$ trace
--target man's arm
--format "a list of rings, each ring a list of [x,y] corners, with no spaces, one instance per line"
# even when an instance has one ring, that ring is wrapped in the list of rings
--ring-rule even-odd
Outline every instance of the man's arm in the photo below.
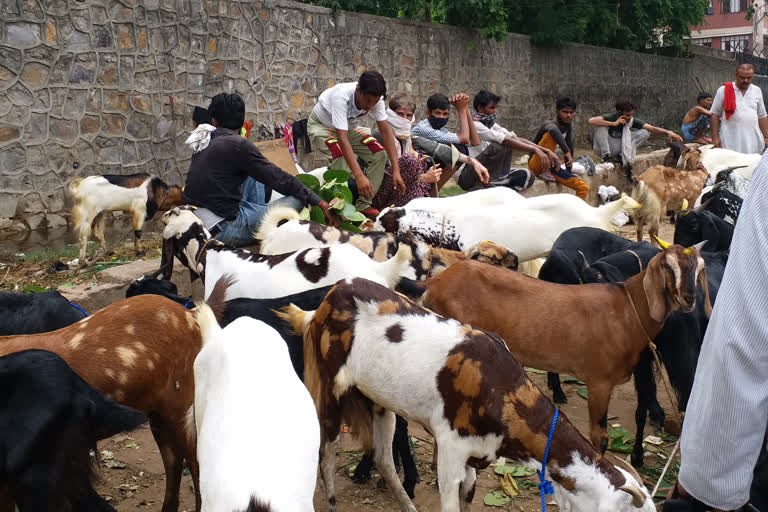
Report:
[[[423,123],[419,122],[411,131],[412,136],[420,137],[443,144],[459,144],[461,143],[458,137],[455,133],[447,131],[443,132],[443,131],[434,130],[429,123]]]
[[[716,92],[712,105],[710,109],[712,113],[711,122],[711,128],[712,140],[714,147],[719,148],[721,147],[721,142],[719,136],[719,130],[722,114],[723,116],[724,98],[724,88],[722,85]]]
[[[626,124],[626,119],[620,117],[615,121],[609,121],[605,120],[602,116],[596,116],[589,119],[588,122],[591,126],[600,127],[614,127]]]
[[[550,169],[558,165],[558,159],[554,152],[551,151],[521,137],[517,136],[506,137],[503,142],[504,145],[527,153],[534,153],[541,159],[544,169]]]
[[[566,167],[570,169],[572,162],[572,146],[564,136],[555,122],[546,122],[544,127],[552,138],[560,148],[563,153]],[[568,133],[570,136],[570,131]]]
[[[714,114],[711,119],[711,129],[713,146],[716,148],[721,148],[721,142],[719,137],[719,133],[720,117]]]
[[[666,135],[670,141],[682,141],[682,137],[679,135],[669,130],[651,125],[647,123],[642,125],[642,129],[644,129],[652,133],[660,135]]]
[[[468,106],[469,99],[468,95],[460,93],[455,95],[450,99],[450,103],[456,108],[459,119],[459,126],[460,126],[458,134],[459,143],[466,145],[479,145],[479,139],[476,138],[476,143],[471,143],[470,128],[469,124],[473,124],[469,115]],[[474,137],[477,137],[476,132]]]
[[[382,138],[382,143],[390,160],[392,172],[393,185],[400,194],[405,194],[406,188],[401,176],[398,161],[398,155],[394,142],[394,134],[388,122],[386,121],[375,121],[378,127]]]
[[[351,172],[352,176],[356,181],[359,193],[366,199],[373,199],[373,190],[369,181],[362,171],[357,162],[357,158],[349,141],[348,136],[348,130],[344,130],[336,129],[337,139],[344,158]]]

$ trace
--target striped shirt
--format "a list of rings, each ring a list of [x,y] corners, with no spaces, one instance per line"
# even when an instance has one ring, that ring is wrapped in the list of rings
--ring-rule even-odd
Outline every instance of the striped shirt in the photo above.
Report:
[[[768,210],[768,152],[764,152],[762,160],[754,171],[750,191],[742,207],[734,234],[728,262],[699,357],[691,396],[687,408],[681,440],[681,464],[678,481],[690,494],[712,507],[725,510],[737,509],[748,501],[753,472],[768,422],[768,284],[768,226],[765,215]]]

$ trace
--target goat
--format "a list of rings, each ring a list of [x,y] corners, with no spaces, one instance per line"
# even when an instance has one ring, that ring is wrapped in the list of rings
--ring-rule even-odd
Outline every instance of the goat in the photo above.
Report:
[[[482,469],[501,456],[540,470],[548,434],[556,410],[534,385],[498,336],[435,314],[392,291],[362,278],[338,282],[313,315],[293,306],[283,309],[283,316],[297,331],[304,334],[306,384],[315,402],[321,425],[321,469],[330,511],[335,510],[335,455],[342,416],[362,439],[364,446],[373,445],[377,466],[404,512],[417,511],[397,482],[389,447],[395,422],[394,411],[425,426],[435,438],[439,451],[437,470],[442,512],[466,510],[475,493],[476,468]],[[561,413],[556,423],[546,468],[554,481],[555,498],[562,510],[630,511],[639,508],[646,512],[656,509],[640,480],[604,459]],[[486,266],[476,262],[457,263]]]
[[[688,149],[682,154],[683,170],[660,166],[651,166],[637,178],[638,184],[633,187],[632,197],[644,206],[633,212],[633,219],[636,225],[637,241],[643,241],[643,230],[645,223],[649,224],[649,233],[652,244],[656,245],[655,238],[658,234],[660,220],[669,209],[684,209],[688,203],[692,204],[700,194],[708,175],[707,171],[701,163],[701,155],[698,149]]]
[[[484,208],[474,211],[439,214],[432,212],[402,208],[387,208],[382,210],[375,223],[375,229],[394,233],[399,236],[410,234],[415,238],[431,245],[461,251],[482,240],[489,240],[507,248],[518,256],[520,262],[531,260],[547,253],[558,236],[564,231],[573,227],[586,226],[608,228],[614,215],[618,212],[640,206],[633,199],[625,195],[618,200],[596,208],[570,194],[552,194],[527,199],[502,206]]]
[[[80,260],[84,262],[86,258],[87,242],[91,232],[98,239],[103,250],[107,250],[104,232],[107,212],[117,210],[128,211],[132,213],[135,239],[134,244],[137,256],[144,255],[140,240],[144,223],[147,219],[151,219],[157,211],[165,211],[182,204],[181,187],[168,185],[159,178],[143,173],[128,175],[115,175],[93,176],[75,179],[68,186],[69,193],[74,203],[72,211],[75,232],[78,234],[80,246]]]
[[[754,170],[761,158],[761,154],[746,154],[731,150],[720,148],[716,148],[712,145],[705,145],[698,148],[701,154],[701,162],[711,178],[707,181],[713,182],[718,172],[724,169],[734,166],[738,166],[739,172],[745,179],[750,180]]]
[[[468,259],[474,259],[511,268],[517,269],[517,256],[507,249],[487,241],[476,244],[468,249],[465,253],[432,247],[409,236],[398,237],[391,233],[376,231],[361,233],[354,233],[311,221],[299,220],[299,215],[294,209],[281,207],[272,207],[265,216],[255,237],[261,241],[260,252],[266,255],[276,255],[312,247],[325,247],[331,245],[345,243],[356,247],[375,261],[384,261],[394,256],[401,242],[410,246],[413,256],[411,264],[412,270],[402,276],[411,279],[422,280],[437,274],[453,262]]]
[[[375,262],[356,248],[344,243],[320,248],[310,248],[295,252],[277,255],[260,255],[241,249],[235,249],[212,239],[200,220],[191,211],[175,208],[163,215],[164,229],[160,276],[171,278],[174,256],[190,269],[194,277],[202,276],[205,286],[205,298],[209,296],[217,280],[225,274],[234,273],[238,278],[237,283],[229,289],[227,298],[273,298],[331,284],[346,276],[361,276],[392,287],[396,286],[412,259],[412,250],[406,245],[401,245],[394,257],[384,262]]]
[[[675,244],[652,258],[646,270],[619,284],[598,284],[575,286],[553,284],[471,261],[456,263],[439,275],[427,281],[423,304],[438,313],[495,332],[504,338],[513,355],[524,365],[575,376],[586,383],[589,393],[590,440],[603,451],[607,448],[606,415],[611,393],[615,386],[628,381],[641,353],[662,327],[669,313],[676,310],[690,312],[695,306],[697,281],[705,291],[705,306],[708,314],[711,309],[707,289],[705,264],[696,247],[685,249]],[[534,316],[526,314],[529,307],[535,307],[538,313]],[[594,304],[600,304],[601,315],[594,315]],[[503,304],[515,304],[512,310]]]
[[[117,404],[89,385],[56,354],[42,350],[23,350],[0,358],[0,425],[3,435],[0,445],[0,489],[5,488],[9,500],[15,502],[20,512],[66,510],[86,512],[114,512],[113,508],[97,494],[92,485],[95,475],[88,451],[96,448],[96,442],[121,432],[133,430],[146,421],[143,414]]]
[[[730,224],[735,225],[743,202],[750,188],[750,182],[731,167],[719,172],[713,185],[705,187],[694,205],[697,208],[702,207],[718,216]]]
[[[707,210],[705,205],[695,209],[682,211],[676,218],[675,226],[674,243],[685,246],[692,245],[702,241],[706,241],[701,250],[712,252],[727,251],[730,247],[735,227]]]
[[[247,510],[250,500],[262,501],[270,510],[295,510],[312,511],[320,443],[320,428],[312,399],[305,387],[293,371],[286,344],[275,330],[260,321],[247,317],[238,318],[223,329],[219,326],[211,309],[204,302],[196,308],[195,317],[200,327],[203,345],[194,363],[195,397],[194,410],[202,503],[202,512]],[[264,415],[268,412],[281,410],[281,422],[272,421]]]
[[[698,290],[696,305],[692,313],[684,314],[679,311],[672,312],[662,328],[654,338],[660,359],[666,368],[672,386],[676,394],[680,410],[685,410],[692,387],[698,357],[709,317],[706,305],[706,294]],[[652,369],[654,361],[650,352],[646,350],[641,355],[633,371],[638,401],[636,412],[636,436],[631,458],[633,466],[642,466],[644,453],[642,442],[646,419],[646,411],[649,411],[652,422],[658,426],[664,425],[664,412],[656,398],[656,384]],[[645,265],[639,270],[637,262],[620,261],[618,253],[598,260],[590,265],[585,265],[582,277],[585,283],[601,283],[623,281],[639,273]],[[728,258],[728,250],[719,252],[701,251],[701,256],[705,263],[707,271],[707,290],[714,305]],[[653,257],[661,251],[656,248],[649,247]]]
[[[665,156],[662,164],[664,167],[677,168],[681,156],[688,148],[683,142],[677,141],[668,141],[667,144],[670,148],[668,152]]]
[[[517,192],[508,187],[500,186],[502,187],[492,187],[476,190],[450,197],[435,198],[431,197],[414,198],[406,204],[403,208],[417,210],[424,210],[442,214],[447,214],[453,212],[461,211],[465,212],[471,210],[493,206],[498,206],[514,202],[525,200],[526,198]]]
[[[149,294],[159,295],[167,298],[187,308],[193,308],[194,304],[191,296],[185,297],[178,295],[178,289],[176,285],[169,280],[155,278],[154,276],[150,275],[136,279],[131,282],[126,290],[126,298],[130,298],[135,296]]]
[[[55,330],[71,324],[87,316],[85,312],[74,306],[57,291],[47,291],[40,293],[0,293],[0,336],[23,334],[36,334]]]
[[[113,303],[82,320],[62,329],[42,334],[0,337],[0,356],[26,349],[40,349],[54,352],[63,358],[89,384],[120,404],[139,410],[147,415],[162,458],[166,476],[166,487],[162,512],[174,512],[178,509],[180,485],[185,458],[197,489],[197,469],[194,432],[186,431],[185,418],[191,413],[194,397],[192,366],[200,347],[200,332],[192,314],[182,306],[160,296],[146,295]]]

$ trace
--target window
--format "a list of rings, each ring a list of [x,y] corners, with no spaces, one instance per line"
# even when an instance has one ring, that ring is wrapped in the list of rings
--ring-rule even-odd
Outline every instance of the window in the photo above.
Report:
[[[692,39],[692,43],[697,46],[707,47],[711,48],[712,46],[712,39],[710,38],[695,38],[697,39]]]
[[[733,13],[745,11],[748,9],[748,0],[722,0],[722,13]]]
[[[721,38],[721,49],[732,52],[749,52],[750,44],[750,35],[740,35],[738,36],[727,36]]]

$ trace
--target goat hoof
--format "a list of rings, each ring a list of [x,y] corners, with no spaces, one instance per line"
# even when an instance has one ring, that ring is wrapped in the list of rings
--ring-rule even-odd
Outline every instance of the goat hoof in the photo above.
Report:
[[[364,484],[371,480],[371,475],[370,468],[366,470],[360,470],[356,469],[352,477],[353,482],[357,484]]]
[[[403,487],[408,496],[413,500],[415,497],[415,488],[416,482],[404,481],[403,483]]]
[[[631,462],[632,466],[636,468],[640,468],[643,467],[644,463],[644,454],[642,450],[643,449],[641,449],[639,454],[633,452],[631,456]]]
[[[553,393],[553,402],[559,404],[564,404],[568,403],[567,397],[563,391],[557,391]]]

